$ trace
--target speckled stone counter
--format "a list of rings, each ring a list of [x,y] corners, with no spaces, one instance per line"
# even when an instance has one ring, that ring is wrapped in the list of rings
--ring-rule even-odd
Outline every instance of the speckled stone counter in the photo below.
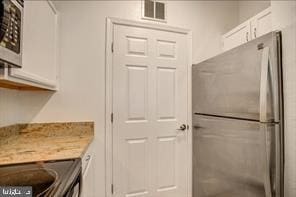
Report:
[[[72,122],[70,123],[45,123],[23,124],[19,124],[0,128],[0,165],[20,163],[63,159],[76,158],[81,157],[86,150],[89,144],[92,142],[94,134],[94,122]]]

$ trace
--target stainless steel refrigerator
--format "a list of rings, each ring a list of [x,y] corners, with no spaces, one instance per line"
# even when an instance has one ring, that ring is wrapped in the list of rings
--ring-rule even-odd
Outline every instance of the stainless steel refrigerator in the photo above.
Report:
[[[272,32],[250,42],[193,66],[192,71],[192,87],[193,95],[192,99],[193,111],[193,197],[283,197],[283,170],[284,158],[283,101],[281,55],[281,32]]]

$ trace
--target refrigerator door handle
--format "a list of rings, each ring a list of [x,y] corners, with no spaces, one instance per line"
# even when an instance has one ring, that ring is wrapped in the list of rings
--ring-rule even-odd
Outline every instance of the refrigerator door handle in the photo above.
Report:
[[[275,57],[273,56],[275,55],[270,56],[270,55],[268,56],[269,62],[270,75],[271,93],[272,98],[271,99],[272,105],[273,121],[276,122],[280,122],[280,99],[279,88],[281,83],[279,75],[280,71],[278,59],[280,58],[277,53],[276,59],[270,59]],[[276,47],[276,51],[280,50],[279,49],[277,44]],[[278,36],[277,39],[279,39]]]
[[[278,72],[277,68],[273,67],[272,62],[270,58],[270,48],[268,47],[264,47],[262,52],[261,69],[260,90],[260,122],[264,123],[269,122],[279,122],[279,112],[278,87],[277,72]],[[268,104],[268,85],[272,86],[271,87],[270,92],[271,102],[269,107]],[[270,107],[270,112],[272,113],[272,117],[268,117],[268,108]]]
[[[282,170],[283,170],[282,156],[284,155],[283,148],[282,135],[279,124],[275,125],[275,144],[274,142],[275,147],[272,153],[271,151],[271,154],[273,154],[275,158],[275,162],[273,171],[271,170],[273,173],[271,185],[273,190],[275,194],[275,197],[279,197],[284,196],[283,189],[284,189],[283,184],[282,186],[284,180],[283,176],[284,174]]]
[[[268,131],[268,125],[266,124],[261,124],[260,127],[261,132],[263,136],[264,144],[263,152],[264,168],[264,181],[265,197],[272,197],[272,187],[273,182],[271,174],[272,169],[271,168],[271,154],[270,139],[271,137],[269,132]]]
[[[260,125],[260,130],[262,135],[263,143],[264,148],[262,149],[262,153],[264,173],[264,183],[265,197],[282,197],[282,179],[281,174],[282,166],[281,159],[282,149],[280,129],[278,124],[277,124],[264,123]]]
[[[264,47],[263,49],[262,56],[261,65],[261,69],[260,88],[260,122],[264,123],[267,122],[268,122],[267,113],[267,96],[268,80],[268,76],[269,58],[269,47]]]

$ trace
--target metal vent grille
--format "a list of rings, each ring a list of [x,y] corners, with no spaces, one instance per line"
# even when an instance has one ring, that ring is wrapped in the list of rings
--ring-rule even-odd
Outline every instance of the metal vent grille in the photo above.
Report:
[[[158,0],[143,0],[143,18],[146,19],[160,21],[165,22],[166,20],[166,2]]]

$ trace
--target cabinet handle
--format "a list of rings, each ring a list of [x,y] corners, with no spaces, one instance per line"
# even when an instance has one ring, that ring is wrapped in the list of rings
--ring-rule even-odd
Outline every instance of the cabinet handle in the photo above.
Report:
[[[249,32],[246,32],[246,40],[248,43],[248,36]]]
[[[88,154],[85,160],[87,162],[90,160],[91,156],[89,155]]]
[[[257,30],[255,26],[254,31],[254,36],[256,39],[256,32]]]

